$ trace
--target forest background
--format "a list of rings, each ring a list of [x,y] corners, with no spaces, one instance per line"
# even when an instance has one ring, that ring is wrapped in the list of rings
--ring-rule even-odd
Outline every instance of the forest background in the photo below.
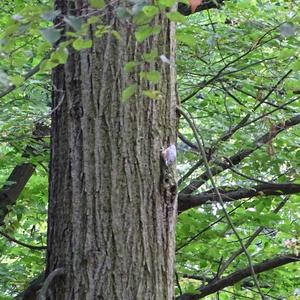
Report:
[[[177,87],[181,103],[177,150],[178,190],[178,215],[176,233],[176,274],[175,287],[177,296],[190,293],[209,299],[258,299],[258,294],[264,294],[267,299],[298,299],[300,292],[299,250],[300,157],[299,98],[300,92],[299,1],[240,1],[213,2],[210,6],[198,7],[199,12],[188,16],[173,14],[168,17],[177,23]],[[2,187],[0,193],[0,299],[11,299],[24,291],[30,282],[44,271],[47,223],[49,138],[51,91],[51,69],[65,63],[68,55],[65,47],[52,47],[60,37],[52,22],[59,12],[53,10],[51,1],[12,1],[2,0],[0,15],[0,88],[0,183]],[[75,29],[72,46],[78,51],[91,47],[91,41],[84,38],[78,20],[69,18],[68,23]],[[164,53],[156,53],[154,49],[144,60],[159,59],[164,63],[170,63]],[[232,224],[228,221],[213,185],[215,184],[221,195]],[[156,91],[148,91],[148,98],[162,101]],[[129,87],[124,93],[124,101],[128,101],[134,87]],[[159,80],[159,74],[153,72],[148,79],[154,83]],[[144,9],[145,2],[135,1],[133,7]],[[251,265],[257,275],[257,283],[251,275]],[[144,30],[136,39],[148,38]],[[126,18],[126,12],[119,9],[120,18]],[[127,64],[128,72],[135,64]],[[102,1],[92,1],[97,7]],[[116,39],[123,38],[115,32]]]

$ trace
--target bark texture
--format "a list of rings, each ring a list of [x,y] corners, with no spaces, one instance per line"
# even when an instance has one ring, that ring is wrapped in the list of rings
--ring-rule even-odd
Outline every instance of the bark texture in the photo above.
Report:
[[[95,299],[131,300],[136,299],[173,299],[173,272],[175,224],[177,204],[176,193],[175,166],[166,169],[161,159],[160,148],[175,142],[177,121],[176,110],[177,99],[175,89],[175,58],[174,25],[169,23],[165,17],[157,16],[151,25],[161,25],[161,34],[152,36],[142,43],[136,43],[134,36],[134,26],[129,22],[117,20],[115,8],[126,4],[115,1],[105,8],[102,21],[120,34],[122,38],[119,42],[110,31],[99,40],[94,37],[95,28],[90,26],[90,37],[93,41],[93,48],[78,52],[70,49],[68,62],[64,66],[60,66],[53,72],[53,105],[50,180],[47,269],[46,274],[50,274],[55,268],[64,268],[65,276],[54,281],[51,287],[52,299],[70,299],[74,300]],[[163,54],[170,59],[170,65],[157,60],[152,63],[144,63],[137,67],[139,71],[159,70],[161,74],[160,84],[154,85],[138,77],[137,73],[125,74],[123,65],[130,60],[142,60],[141,54],[157,49],[159,55]],[[60,9],[64,15],[82,15],[88,12],[88,2],[81,0],[56,0],[56,9]],[[121,91],[133,82],[138,82],[137,92],[131,99],[125,102],[121,100]],[[141,90],[154,89],[162,91],[162,100],[152,100],[143,96]]]

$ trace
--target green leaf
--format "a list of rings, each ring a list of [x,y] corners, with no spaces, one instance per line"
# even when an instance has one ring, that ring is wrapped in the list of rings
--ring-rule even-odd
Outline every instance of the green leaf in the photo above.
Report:
[[[50,61],[57,64],[64,64],[66,61],[68,57],[68,52],[66,48],[60,46],[51,56]]]
[[[279,58],[284,59],[294,56],[296,51],[294,50],[296,49],[285,49],[281,51],[279,55]]]
[[[174,22],[182,23],[186,21],[186,18],[181,14],[177,11],[172,12],[166,13],[166,15],[168,18],[169,19]]]
[[[291,69],[293,69],[295,71],[299,71],[300,69],[300,60],[299,60],[295,61],[295,62],[291,64]]]
[[[146,96],[152,99],[157,100],[161,99],[162,97],[161,92],[157,90],[144,90],[142,93]]]
[[[150,52],[146,53],[143,54],[143,59],[147,62],[153,62],[158,56],[158,50],[156,49],[152,49]]]
[[[138,64],[139,66],[139,63],[135,61],[131,61],[127,63],[126,63],[124,67],[125,72],[128,73],[132,71]]]
[[[82,36],[78,33],[76,32],[72,32],[68,31],[70,32],[66,32],[66,36],[69,37],[77,38]]]
[[[148,25],[143,25],[145,26],[141,26],[136,30],[135,35],[137,41],[140,42],[144,41],[147,38],[152,35],[160,33],[161,27],[158,25],[152,27]]]
[[[99,22],[99,17],[97,16],[91,16],[93,17],[89,17],[87,20],[87,24],[91,25],[89,24],[95,24]]]
[[[122,40],[121,36],[118,31],[114,30],[111,31],[112,35],[117,39],[115,40],[121,41]]]
[[[95,36],[99,38],[103,36],[104,34],[109,32],[109,30],[108,26],[104,25],[99,25],[98,24],[97,29],[95,33]]]
[[[40,72],[46,72],[54,68],[58,65],[59,65],[59,62],[53,62],[49,59],[50,60],[46,60],[41,63],[40,68]]]
[[[285,81],[284,86],[287,89],[289,89],[293,91],[298,91],[299,89],[300,84],[300,80],[289,79]]]
[[[15,34],[19,31],[20,25],[20,23],[14,23],[14,24],[7,27],[6,27],[5,31],[5,35],[8,36]]]
[[[164,6],[169,7],[173,6],[176,2],[176,0],[158,0],[158,2],[159,4]]]
[[[90,3],[92,7],[99,9],[103,8],[105,5],[105,1],[103,0],[89,0]]]
[[[79,38],[75,40],[72,44],[75,50],[78,50],[90,48],[92,47],[92,40],[88,39],[85,39]]]
[[[71,16],[65,16],[64,19],[65,22],[72,27],[75,31],[79,31],[81,30],[82,22],[80,18],[79,17]]]
[[[48,11],[44,13],[41,16],[43,20],[44,18],[44,20],[52,22],[61,12],[60,10],[50,10],[52,11]]]
[[[157,84],[159,82],[160,78],[160,72],[159,72],[155,70],[147,72],[140,72],[140,77],[145,79],[148,80],[154,84]]]
[[[41,32],[42,36],[50,43],[53,44],[59,40],[61,36],[60,31],[58,29],[52,28],[48,28],[46,29],[42,29]]]
[[[149,5],[143,7],[143,11],[147,17],[153,17],[159,13],[159,9],[155,6],[150,6],[152,5],[148,6]]]
[[[252,6],[256,6],[255,5],[256,0],[242,0],[238,1],[238,2],[236,6],[239,9],[249,9],[251,5]]]
[[[124,101],[128,100],[131,96],[133,96],[137,88],[137,85],[135,84],[133,84],[129,86],[122,92],[122,100]]]
[[[194,36],[190,34],[182,33],[176,33],[176,39],[181,42],[187,45],[192,47],[196,45],[196,41]]]
[[[15,75],[15,76],[10,77],[11,82],[16,86],[19,86],[23,84],[24,82],[24,77],[19,75]]]

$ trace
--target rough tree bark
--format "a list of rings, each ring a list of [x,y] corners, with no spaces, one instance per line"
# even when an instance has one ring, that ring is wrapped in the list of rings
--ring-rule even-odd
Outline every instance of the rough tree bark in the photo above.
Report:
[[[104,9],[102,21],[120,34],[122,38],[119,42],[111,32],[99,39],[94,36],[95,27],[90,27],[90,37],[93,41],[92,48],[79,52],[69,49],[69,59],[65,65],[57,67],[53,73],[53,104],[52,128],[48,230],[47,275],[57,268],[64,268],[64,277],[56,279],[51,286],[52,299],[112,299],[116,300],[137,299],[173,299],[173,274],[175,222],[176,216],[176,182],[173,176],[175,165],[167,169],[162,162],[160,152],[161,148],[175,142],[177,121],[176,110],[177,99],[175,89],[175,49],[174,26],[162,15],[155,17],[152,25],[161,25],[161,34],[152,36],[142,43],[137,43],[134,38],[134,26],[129,22],[117,20],[115,8],[126,4],[120,1],[114,1]],[[170,59],[170,64],[159,61],[140,64],[139,71],[159,70],[161,74],[160,84],[154,85],[139,78],[138,74],[125,74],[123,65],[130,60],[141,60],[141,54],[157,49],[159,55],[163,54]],[[55,0],[55,9],[60,9],[64,15],[83,15],[87,13],[88,3],[84,0]],[[134,96],[126,102],[121,100],[121,91],[133,82],[138,82],[138,87]],[[162,99],[152,100],[143,96],[141,90],[154,89],[161,91]]]

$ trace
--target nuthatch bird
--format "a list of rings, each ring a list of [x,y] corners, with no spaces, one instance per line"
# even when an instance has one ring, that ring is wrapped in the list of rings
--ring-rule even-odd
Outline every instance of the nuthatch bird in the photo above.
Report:
[[[169,147],[165,148],[162,149],[161,154],[167,167],[171,166],[176,160],[176,146],[173,144],[172,143]]]

